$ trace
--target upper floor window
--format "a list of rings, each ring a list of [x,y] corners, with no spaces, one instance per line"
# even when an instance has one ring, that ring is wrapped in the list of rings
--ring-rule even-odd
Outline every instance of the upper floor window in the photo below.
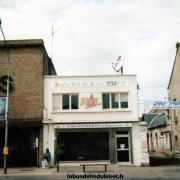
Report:
[[[121,108],[128,108],[128,93],[120,93],[120,98]]]
[[[103,109],[112,109],[110,108],[114,109],[123,108],[128,108],[129,104],[128,106],[128,93],[103,93],[102,96],[103,105]]]
[[[110,101],[109,94],[103,94],[103,109],[109,109],[110,107]]]
[[[62,97],[62,109],[78,109],[79,107],[79,101],[78,94],[63,94]]]
[[[51,107],[53,107],[53,111],[59,111],[60,109],[60,98],[61,98],[60,94],[53,94],[52,97],[52,102],[53,106]]]

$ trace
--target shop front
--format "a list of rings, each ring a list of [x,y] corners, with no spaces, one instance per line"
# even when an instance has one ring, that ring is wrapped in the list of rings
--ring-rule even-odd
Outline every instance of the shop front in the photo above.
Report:
[[[66,128],[61,129],[65,125],[55,125],[56,138],[56,142],[55,146],[58,148],[59,156],[59,161],[92,161],[107,160],[113,163],[122,162],[131,162],[132,158],[131,141],[131,127],[125,128],[121,127],[111,128],[107,128],[110,126],[131,126],[131,124],[118,124],[76,124],[66,125]],[[94,128],[87,128],[90,126],[94,126]],[[74,125],[74,129],[70,128]]]
[[[45,108],[43,124],[43,145],[44,149],[49,148],[52,154],[52,164],[56,164],[57,160],[64,162],[96,161],[108,161],[113,164],[135,165],[139,166],[143,164],[148,164],[148,155],[147,148],[146,129],[145,125],[140,122],[138,118],[137,95],[137,88],[136,77],[134,76],[112,76],[64,77],[45,77],[45,95],[44,104]]]

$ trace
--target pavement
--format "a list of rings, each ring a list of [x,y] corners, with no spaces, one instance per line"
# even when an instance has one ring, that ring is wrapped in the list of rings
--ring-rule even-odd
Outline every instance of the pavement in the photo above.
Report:
[[[91,177],[89,176],[95,175],[99,180],[98,175],[100,177],[101,175],[102,179],[170,179],[172,180],[175,179],[180,179],[180,165],[171,165],[151,167],[152,166],[146,167],[138,167],[126,166],[122,166],[115,164],[117,165],[109,165],[107,169],[107,172],[104,172],[104,167],[98,166],[87,167],[85,173],[83,173],[82,169],[83,168],[77,165],[67,165],[65,166],[61,165],[58,173],[56,168],[43,169],[41,168],[32,167],[34,168],[8,168],[7,172],[8,173],[4,175],[2,167],[0,170],[0,179],[3,177],[9,177],[22,176],[26,177],[35,176],[57,177],[54,179],[79,179],[80,177],[83,179],[89,179],[88,176]],[[117,176],[118,178],[115,177]]]
[[[132,180],[139,179],[146,179],[151,180],[160,179],[165,180],[163,179],[174,180],[180,180],[180,162],[172,160],[165,156],[156,154],[151,154],[150,158],[151,166],[142,167],[128,166],[122,166],[118,164],[110,164],[107,168],[107,172],[104,172],[104,166],[90,166],[86,167],[86,171],[84,174],[82,167],[77,163],[60,163],[59,171],[58,173],[56,167],[46,169],[33,167],[31,168],[7,168],[7,174],[4,174],[3,170],[4,169],[0,168],[0,179],[4,180],[8,178],[14,180],[27,179],[25,180],[38,179],[44,180],[46,179],[50,180],[55,179],[55,180],[60,179],[134,179]]]

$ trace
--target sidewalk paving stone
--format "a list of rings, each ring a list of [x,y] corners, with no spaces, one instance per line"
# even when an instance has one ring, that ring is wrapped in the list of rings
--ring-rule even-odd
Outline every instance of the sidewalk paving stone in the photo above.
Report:
[[[58,173],[56,167],[47,169],[38,168],[34,167],[35,168],[10,168],[7,170],[7,174],[3,174],[3,170],[1,167],[0,172],[0,177],[5,176],[28,176],[26,177],[35,176],[53,177],[56,179],[67,179],[67,175],[76,175],[74,176],[91,175],[89,174],[96,175],[100,174],[103,175],[117,175],[124,175],[124,178],[120,178],[123,179],[153,179],[180,179],[180,166],[178,165],[161,166],[151,167],[146,167],[122,166],[115,164],[117,165],[109,165],[105,174],[104,169],[104,168],[100,166],[100,167],[96,166],[92,167],[88,167],[86,173],[83,173],[82,167],[75,165],[77,166],[68,165],[70,166],[60,166],[59,171]],[[75,179],[73,178],[68,178],[71,179]]]

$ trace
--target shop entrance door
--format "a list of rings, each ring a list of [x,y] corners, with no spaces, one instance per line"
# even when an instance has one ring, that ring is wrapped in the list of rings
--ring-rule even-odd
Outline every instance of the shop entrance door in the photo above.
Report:
[[[116,144],[117,158],[117,162],[130,162],[131,158],[130,153],[130,148],[129,135],[127,134],[117,134],[116,137]]]

